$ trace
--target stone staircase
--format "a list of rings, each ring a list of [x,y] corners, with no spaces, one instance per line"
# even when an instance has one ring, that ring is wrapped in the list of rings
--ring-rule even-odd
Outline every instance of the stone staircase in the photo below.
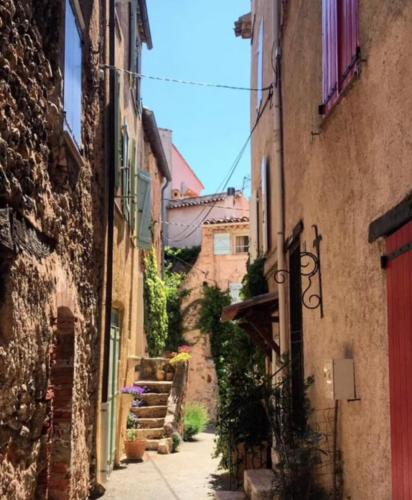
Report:
[[[165,439],[164,423],[167,411],[167,404],[173,381],[139,380],[133,384],[148,389],[146,393],[141,396],[145,406],[130,409],[130,411],[138,416],[140,427],[138,431],[138,439],[147,439],[147,450],[158,450],[160,441]]]
[[[246,470],[244,473],[244,491],[215,491],[215,500],[276,500],[278,497],[274,495],[273,490],[274,471],[267,469],[255,469],[253,470]]]

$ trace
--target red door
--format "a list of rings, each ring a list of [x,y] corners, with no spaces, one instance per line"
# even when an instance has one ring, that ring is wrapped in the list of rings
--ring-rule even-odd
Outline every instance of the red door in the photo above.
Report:
[[[388,258],[387,265],[388,300],[389,358],[390,400],[391,430],[392,471],[392,484],[393,500],[407,500],[412,499],[412,249],[408,249],[408,244],[412,242],[412,221],[387,238],[386,250]]]

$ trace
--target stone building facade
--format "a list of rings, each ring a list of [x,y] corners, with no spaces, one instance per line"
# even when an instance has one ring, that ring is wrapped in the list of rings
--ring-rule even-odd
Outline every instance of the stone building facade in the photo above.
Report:
[[[106,61],[107,91],[112,116],[108,112],[108,121],[114,126],[106,131],[106,144],[113,145],[113,156],[108,156],[113,181],[108,187],[108,200],[109,206],[106,239],[106,265],[104,277],[106,298],[103,305],[102,324],[102,335],[100,339],[100,375],[97,429],[97,474],[99,484],[105,484],[112,470],[124,458],[125,421],[122,417],[121,389],[133,381],[136,358],[147,354],[147,345],[144,329],[144,254],[153,247],[160,266],[163,258],[163,237],[161,229],[162,188],[170,179],[168,165],[153,112],[143,107],[139,78],[134,74],[140,70],[143,47],[153,48],[146,4],[144,0],[115,3],[113,15],[114,29],[112,43],[112,61]]]
[[[95,411],[98,383],[98,364],[96,354],[102,295],[104,212],[103,106],[99,65],[103,61],[99,49],[102,38],[103,2],[85,1],[7,0],[0,5],[0,286],[0,497],[17,499],[40,498],[86,498],[93,482]]]
[[[395,324],[405,314],[395,307],[410,309],[411,293],[402,283],[401,275],[410,276],[410,254],[403,248],[404,253],[392,253],[398,234],[406,244],[408,227],[399,228],[410,221],[409,196],[412,178],[409,133],[411,119],[405,110],[410,108],[412,96],[408,83],[412,75],[410,60],[412,7],[408,1],[357,1],[272,2],[253,0],[251,15],[240,18],[236,28],[237,35],[252,39],[252,87],[265,87],[273,84],[272,106],[264,110],[253,137],[252,170],[251,244],[254,255],[266,255],[266,273],[270,289],[279,293],[280,324],[274,328],[274,337],[283,351],[289,350],[298,373],[295,387],[300,387],[304,377],[314,375],[315,381],[309,393],[314,410],[313,421],[327,414],[321,410],[330,409],[332,417],[324,418],[320,430],[336,432],[336,448],[343,459],[320,478],[325,484],[339,486],[345,498],[362,499],[406,498],[411,489],[409,479],[411,454],[400,445],[399,429],[406,436],[409,430],[401,425],[408,417],[409,391],[402,381],[410,377],[410,368],[394,345],[410,334],[409,320]],[[331,395],[331,383],[336,382],[329,366],[343,359],[348,360],[350,367],[342,381],[351,389],[345,396]],[[261,91],[251,95],[251,114],[253,125],[270,91]],[[318,269],[309,282],[302,265],[317,263]],[[285,281],[275,272],[286,268]],[[318,261],[304,260],[307,253],[313,254]],[[387,252],[390,258],[381,268],[381,259]],[[396,281],[392,279],[398,267],[401,271]],[[405,367],[401,375],[398,367]]]
[[[216,408],[218,397],[216,371],[212,355],[209,335],[203,333],[198,329],[199,307],[199,302],[203,296],[204,282],[211,286],[217,286],[224,291],[229,290],[232,296],[233,303],[241,300],[239,295],[242,279],[246,272],[246,265],[248,257],[249,231],[249,221],[248,216],[206,220],[202,226],[202,244],[200,253],[194,265],[188,274],[183,287],[191,292],[185,299],[182,305],[184,321],[185,339],[192,348],[187,387],[186,402],[200,402],[207,407],[211,420],[216,420]]]

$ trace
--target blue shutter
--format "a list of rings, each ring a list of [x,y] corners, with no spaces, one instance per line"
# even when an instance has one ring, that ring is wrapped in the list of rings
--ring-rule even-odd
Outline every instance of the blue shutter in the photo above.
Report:
[[[138,221],[138,225],[137,238],[139,247],[145,249],[150,249],[152,245],[152,223],[151,190],[151,178],[149,173],[142,170],[138,170],[138,196],[137,203],[138,211],[137,215]]]
[[[64,75],[64,101],[65,121],[64,128],[69,131],[76,144],[80,147],[82,143],[81,133],[82,125],[82,43],[80,34],[73,9],[70,0],[66,0],[65,35],[65,52]]]

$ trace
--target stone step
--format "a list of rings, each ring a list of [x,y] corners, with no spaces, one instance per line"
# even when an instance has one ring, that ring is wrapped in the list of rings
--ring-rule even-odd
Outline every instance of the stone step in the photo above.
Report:
[[[159,427],[161,428],[152,428],[138,429],[137,433],[138,437],[138,439],[160,439],[164,437],[165,432],[163,427]]]
[[[248,498],[252,500],[273,500],[274,496],[273,489],[273,483],[275,476],[274,472],[269,469],[257,469],[255,470],[245,470],[244,475],[244,489]]]
[[[172,439],[170,438],[167,438],[163,439],[146,439],[146,450],[155,451],[159,450],[158,449],[159,443],[165,440],[167,440],[169,443],[170,449],[172,446]]]
[[[167,411],[167,406],[162,405],[154,406],[145,406],[133,408],[129,410],[140,418],[165,418]]]
[[[214,496],[215,500],[247,500],[247,498],[244,492],[242,491],[226,491],[220,490],[222,491],[216,491]]]
[[[163,426],[164,422],[164,417],[162,418],[151,418],[139,417],[138,423],[139,421],[140,428],[144,429],[155,428],[160,428]]]
[[[162,406],[167,405],[168,397],[169,397],[169,393],[153,393],[149,392],[141,395],[140,397],[147,405],[145,406]]]
[[[135,386],[145,387],[149,388],[151,393],[169,393],[173,383],[172,381],[151,381],[140,380],[135,382],[134,383]]]

